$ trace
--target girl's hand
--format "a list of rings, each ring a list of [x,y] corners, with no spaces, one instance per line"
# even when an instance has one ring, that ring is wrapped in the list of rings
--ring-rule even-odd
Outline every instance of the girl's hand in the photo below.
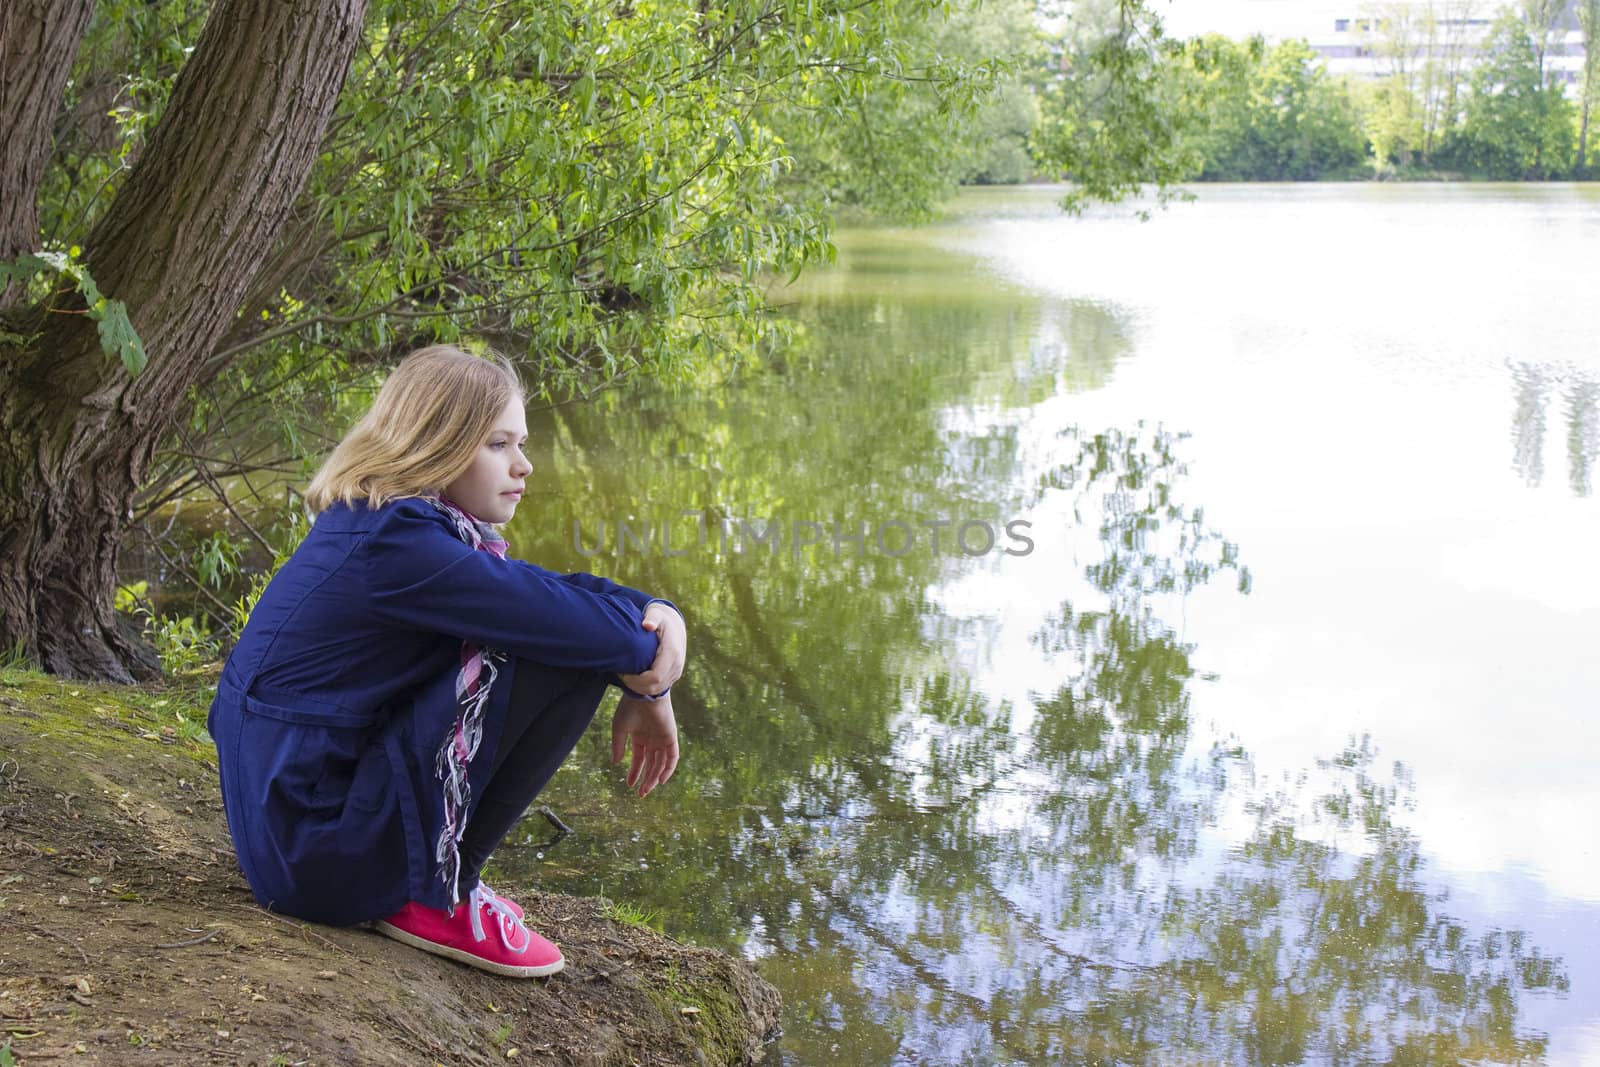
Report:
[[[686,660],[686,627],[682,616],[669,606],[658,602],[649,605],[644,614],[643,628],[658,635],[657,654],[649,669],[638,675],[618,675],[624,685],[634,692],[648,696],[665,691],[678,681],[682,675]]]
[[[672,776],[679,760],[677,730],[670,695],[651,701],[640,700],[624,695],[617,705],[612,724],[612,764],[620,762],[626,749],[631,749],[632,758],[627,775],[627,784],[643,797]]]

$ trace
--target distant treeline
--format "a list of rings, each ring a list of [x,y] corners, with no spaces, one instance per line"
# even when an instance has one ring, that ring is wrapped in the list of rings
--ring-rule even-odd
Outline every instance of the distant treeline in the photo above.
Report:
[[[1241,43],[1213,37],[1190,43],[1169,76],[1182,87],[1176,98],[1194,113],[1181,119],[1200,163],[1199,180],[1299,180],[1353,177],[1369,169],[1384,177],[1444,173],[1503,180],[1564,179],[1589,176],[1594,161],[1588,138],[1587,78],[1579,81],[1579,100],[1568,97],[1556,75],[1545,68],[1546,45],[1519,15],[1508,11],[1497,20],[1470,67],[1447,58],[1429,60],[1378,81],[1329,77],[1316,53],[1300,40],[1267,47],[1258,39]]]
[[[1588,122],[1600,72],[1600,47],[1587,47],[1600,25],[1600,0],[1529,0],[1502,10],[1486,29],[1475,19],[1470,34],[1429,5],[1395,6],[1387,14],[1364,21],[1363,49],[1388,76],[1381,79],[1334,77],[1307,42],[1205,37],[1182,41],[1166,37],[1154,12],[1114,0],[1084,0],[1058,33],[1043,33],[1027,74],[1019,78],[1035,107],[990,105],[991,153],[966,175],[974,183],[1068,178],[1087,188],[1085,201],[1131,191],[1123,182],[1130,172],[1162,188],[1184,181],[1268,181],[1397,177],[1450,177],[1516,180],[1587,179],[1596,169]],[[1562,53],[1574,24],[1581,32],[1586,57],[1577,72],[1553,70],[1547,58]]]

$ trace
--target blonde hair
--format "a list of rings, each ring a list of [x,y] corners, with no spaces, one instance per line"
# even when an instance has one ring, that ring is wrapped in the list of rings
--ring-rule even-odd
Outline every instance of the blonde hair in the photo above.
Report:
[[[340,501],[351,507],[361,500],[374,509],[393,499],[434,494],[465,472],[509,401],[523,402],[524,394],[512,365],[496,353],[481,358],[448,345],[433,345],[409,354],[387,378],[368,412],[348,432],[315,475],[304,498],[312,512],[320,512]]]

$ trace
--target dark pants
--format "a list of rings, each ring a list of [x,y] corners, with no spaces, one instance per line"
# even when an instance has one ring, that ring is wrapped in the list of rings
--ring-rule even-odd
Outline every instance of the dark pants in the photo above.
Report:
[[[497,747],[490,778],[460,842],[461,871],[460,884],[463,894],[477,884],[484,863],[521,817],[575,746],[594,716],[607,685],[607,677],[592,671],[554,667],[520,659],[517,664],[504,731]]]

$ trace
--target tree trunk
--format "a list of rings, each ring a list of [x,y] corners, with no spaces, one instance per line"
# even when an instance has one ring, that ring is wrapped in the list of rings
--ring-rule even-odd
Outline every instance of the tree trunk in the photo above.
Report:
[[[38,250],[37,192],[52,148],[51,129],[77,52],[94,10],[94,0],[9,0],[0,10],[0,262],[15,260],[20,254]],[[8,291],[0,287],[0,307],[6,307]]]
[[[1587,156],[1587,140],[1590,116],[1590,105],[1586,87],[1582,105],[1580,125],[1573,178],[1578,179],[1586,178],[1588,173]]]
[[[5,433],[0,443],[0,629],[7,649],[18,648],[52,673],[126,681],[159,674],[159,662],[139,637],[137,625],[112,611],[118,544],[127,508],[123,495],[129,479],[113,468],[100,477],[95,468],[78,468],[68,456],[85,452],[78,440],[52,441],[25,407],[8,394],[0,404]]]
[[[133,499],[156,445],[205,371],[207,355],[229,327],[261,261],[269,254],[309,171],[357,45],[367,0],[218,0],[157,128],[110,209],[84,243],[84,258],[103,293],[125,302],[150,358],[137,377],[103,354],[95,328],[84,316],[36,308],[12,314],[10,330],[28,340],[0,351],[0,640],[63,675],[128,680],[153,673],[153,659],[116,619],[112,610],[118,549]]]
[[[1580,180],[1589,178],[1587,139],[1595,88],[1595,75],[1600,66],[1596,51],[1600,46],[1600,0],[1581,0],[1576,6],[1584,53],[1580,98],[1581,115],[1578,142],[1573,177]]]

